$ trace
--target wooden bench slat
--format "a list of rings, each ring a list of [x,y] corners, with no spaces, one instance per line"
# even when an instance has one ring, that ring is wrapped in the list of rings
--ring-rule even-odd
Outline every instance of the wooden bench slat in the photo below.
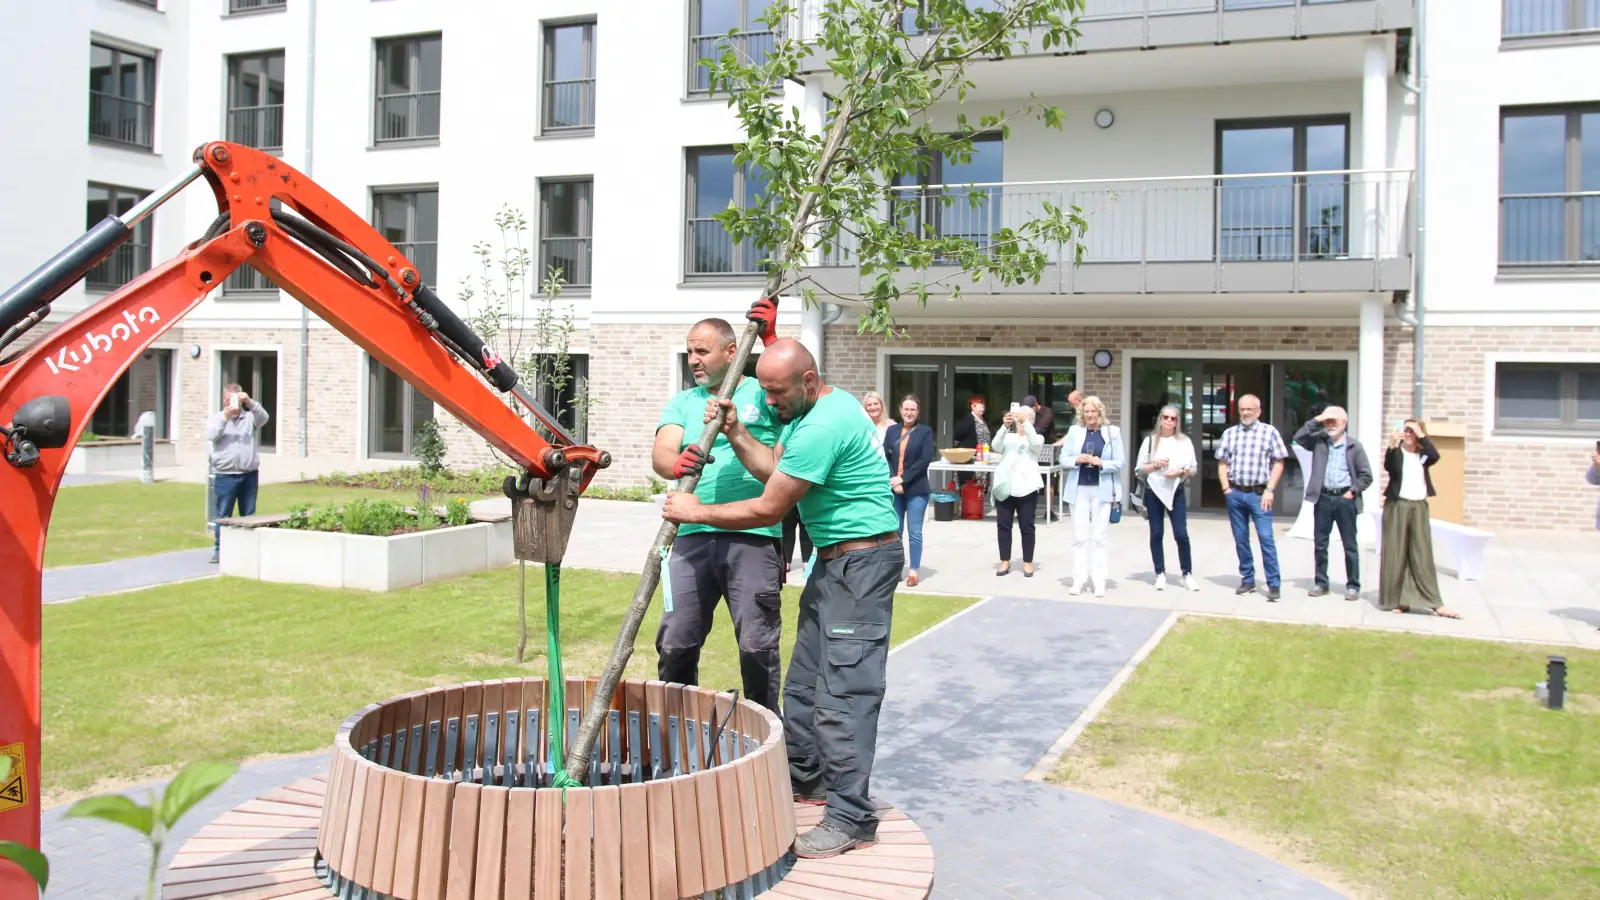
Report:
[[[623,900],[650,900],[652,891],[651,864],[651,851],[647,835],[638,827],[631,827],[622,835]],[[646,783],[623,785],[619,791],[621,822],[633,824],[648,821],[648,787]],[[659,739],[659,734],[653,734],[653,739]]]
[[[717,791],[716,771],[703,771],[693,776],[692,781],[697,808],[698,835],[702,866],[704,891],[714,891],[728,885],[722,833],[722,816]]]
[[[720,768],[711,773],[716,779],[720,809],[729,810],[731,814],[721,817],[721,833],[725,854],[724,863],[727,883],[732,884],[743,880],[751,874],[745,843],[745,832],[739,820],[742,815],[742,807],[736,775],[732,768]]]
[[[459,783],[456,789],[451,820],[445,900],[471,900],[477,854],[477,827],[482,786],[469,783]]]
[[[372,886],[376,891],[385,895],[394,895],[394,881],[400,830],[401,810],[406,782],[406,777],[402,772],[391,770],[382,773],[383,794],[377,831]]]
[[[255,799],[233,808],[232,812],[249,813],[266,816],[277,816],[312,820],[320,823],[321,816],[317,808],[308,805],[279,802],[265,799]]]
[[[773,781],[772,771],[775,747],[769,745],[760,753],[756,754],[752,762],[751,773],[757,806],[757,820],[762,843],[762,865],[767,865],[776,860],[787,847],[780,848],[778,842],[778,820],[779,806],[775,802],[772,789]]]
[[[169,871],[166,884],[185,884],[210,881],[243,876],[305,871],[305,861],[303,852],[289,859],[246,861],[211,865],[198,868],[179,868]]]
[[[313,817],[290,817],[246,812],[230,811],[213,820],[215,824],[227,826],[253,826],[271,828],[304,829],[317,830],[321,821]]]
[[[840,862],[843,858],[852,855],[847,853],[831,859],[807,860],[806,869],[824,875],[914,888],[926,885],[927,874],[921,866],[893,868],[882,865],[883,860],[874,860],[872,866]]]
[[[307,837],[283,839],[214,838],[198,834],[185,843],[184,847],[199,852],[226,852],[287,850],[294,849],[312,851],[317,850],[314,838]]]
[[[533,880],[535,845],[535,826],[536,792],[524,789],[511,792],[507,808],[505,890],[506,896],[524,900],[533,896]]]
[[[594,900],[622,900],[623,892],[620,796],[620,787],[606,786],[594,790]]]
[[[505,858],[506,815],[510,789],[502,787],[481,787],[477,843],[476,871],[473,900],[502,900],[502,894]]]
[[[267,850],[241,850],[212,852],[192,851],[186,843],[184,849],[175,855],[168,866],[169,870],[268,861],[301,860],[314,847],[298,846],[290,848]]]
[[[746,868],[749,873],[759,872],[766,865],[755,792],[754,761],[751,757],[744,757],[731,767],[738,786],[739,800],[742,811],[742,829],[746,860]]]
[[[323,824],[319,827],[318,848],[333,870],[339,872],[344,830],[344,814],[348,807],[347,799],[351,790],[350,775],[354,770],[354,762],[344,752],[335,752],[332,763],[334,778],[330,781],[330,793],[325,795]],[[338,801],[328,802],[327,797],[336,797]]]
[[[534,900],[561,900],[562,817],[563,809],[561,788],[542,788],[537,791],[535,834],[535,864],[534,869],[535,889]]]
[[[675,847],[673,837],[673,823],[672,786],[665,781],[654,781],[646,784],[649,811],[648,824],[651,867],[652,900],[674,900],[678,899]]]
[[[426,799],[427,779],[412,775],[405,775],[402,782],[398,832],[395,843],[394,861],[391,894],[400,900],[415,900],[419,866],[421,858],[420,845]]]
[[[456,783],[435,779],[428,781],[425,794],[422,835],[419,847],[419,861],[416,900],[440,900],[444,897],[445,881],[448,870],[448,843]]]
[[[367,772],[371,767],[361,761],[351,761],[351,771],[347,774],[350,785],[348,808],[340,813],[340,829],[343,835],[339,845],[337,871],[348,876],[354,874],[358,858],[358,844],[360,836],[361,812],[364,806],[367,783]]]
[[[807,867],[797,866],[786,875],[783,883],[809,886],[833,891],[836,896],[868,898],[872,900],[926,900],[927,890],[871,882],[814,871]]]
[[[283,839],[297,839],[315,843],[316,828],[299,828],[291,829],[257,826],[240,826],[210,825],[205,827],[196,835],[214,838],[237,838],[266,840]]]
[[[679,897],[695,897],[705,892],[704,865],[701,849],[697,794],[693,780],[686,775],[667,780],[672,789],[673,835],[676,852],[676,868]]]
[[[362,884],[371,884],[377,856],[377,841],[381,818],[386,771],[375,765],[370,765],[366,768],[366,789],[361,808],[360,842],[357,846],[357,854],[354,877]]]
[[[588,791],[575,790],[568,793],[565,807],[566,824],[564,830],[565,897],[587,898],[591,897],[592,861],[591,825],[592,821],[592,794]]]
[[[298,890],[307,887],[307,875],[303,872],[277,872],[216,879],[179,884],[163,889],[162,895],[165,900],[188,900],[223,895],[231,891],[241,891],[254,888],[270,888],[285,885],[295,885]]]

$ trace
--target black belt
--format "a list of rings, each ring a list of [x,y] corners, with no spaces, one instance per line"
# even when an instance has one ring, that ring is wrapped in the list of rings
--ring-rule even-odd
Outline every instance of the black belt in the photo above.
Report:
[[[1244,485],[1234,484],[1230,486],[1230,490],[1236,490],[1259,494],[1263,493],[1266,489],[1265,484],[1249,485]]]

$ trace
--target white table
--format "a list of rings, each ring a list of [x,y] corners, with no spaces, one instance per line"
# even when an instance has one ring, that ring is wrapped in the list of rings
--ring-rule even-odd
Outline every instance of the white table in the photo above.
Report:
[[[943,480],[946,490],[955,473],[993,473],[998,468],[998,462],[956,464],[941,460],[929,464],[928,469],[929,473],[938,472],[947,475]],[[1038,467],[1048,489],[1054,475],[1065,471],[1067,467],[1059,462],[1047,463],[1040,462]],[[1053,519],[1062,519],[1062,508],[1065,499],[1062,491],[1058,490]],[[1046,524],[1049,525],[1052,519],[1050,504],[1046,502]]]

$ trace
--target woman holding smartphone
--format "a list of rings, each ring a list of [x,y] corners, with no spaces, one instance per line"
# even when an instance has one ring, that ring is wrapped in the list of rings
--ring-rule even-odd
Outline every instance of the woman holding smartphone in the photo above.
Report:
[[[994,448],[1001,455],[993,477],[991,492],[996,510],[1000,564],[996,576],[1005,576],[1011,571],[1012,521],[1014,517],[1021,534],[1024,577],[1034,576],[1033,561],[1038,500],[1044,485],[1037,461],[1045,439],[1034,430],[1035,409],[1024,405],[1012,404],[995,439]]]
[[[1425,606],[1441,617],[1459,619],[1459,615],[1444,606],[1438,587],[1431,537],[1431,523],[1427,498],[1436,495],[1428,469],[1439,460],[1440,455],[1416,419],[1408,419],[1389,438],[1384,464],[1388,479],[1384,492],[1383,533],[1380,563],[1380,609],[1403,615],[1416,605]]]

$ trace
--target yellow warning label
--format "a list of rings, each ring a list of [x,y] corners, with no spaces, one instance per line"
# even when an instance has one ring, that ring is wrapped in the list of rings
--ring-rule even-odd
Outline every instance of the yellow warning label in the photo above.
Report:
[[[24,748],[22,742],[0,747],[0,754],[10,757],[11,763],[9,771],[0,787],[0,813],[28,805],[26,789],[26,778]]]

